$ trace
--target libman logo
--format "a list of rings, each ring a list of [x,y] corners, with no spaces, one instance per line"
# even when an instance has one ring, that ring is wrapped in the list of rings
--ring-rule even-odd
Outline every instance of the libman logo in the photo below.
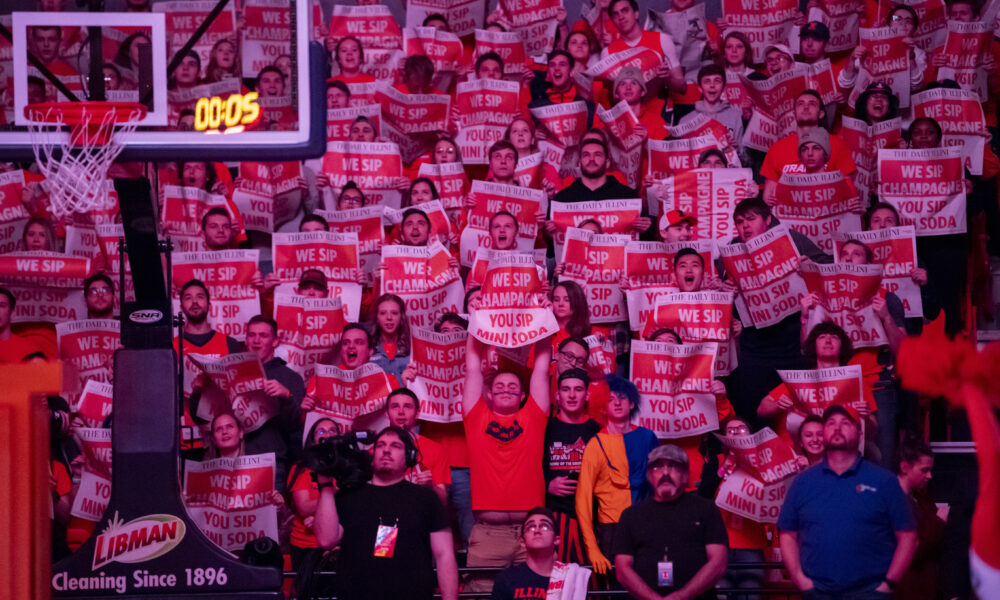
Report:
[[[92,568],[96,570],[112,562],[127,563],[140,563],[162,556],[178,545],[185,535],[186,529],[184,522],[174,515],[154,514],[136,518],[124,524],[116,511],[114,518],[110,521],[108,526],[96,539]]]

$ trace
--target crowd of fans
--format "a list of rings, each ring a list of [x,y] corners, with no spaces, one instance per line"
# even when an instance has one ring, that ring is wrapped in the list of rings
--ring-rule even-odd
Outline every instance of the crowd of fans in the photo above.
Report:
[[[306,449],[353,427],[328,416],[306,422],[322,399],[315,384],[289,365],[274,314],[279,277],[272,272],[271,233],[331,231],[330,215],[374,205],[377,193],[307,160],[284,199],[291,208],[269,231],[248,230],[233,197],[242,184],[238,163],[116,164],[112,176],[155,175],[161,204],[166,185],[195,188],[226,200],[196,216],[202,232],[190,248],[208,252],[260,248],[260,262],[251,282],[260,300],[259,313],[211,318],[211,281],[173,281],[177,309],[183,316],[183,352],[218,357],[241,352],[256,353],[265,374],[262,390],[280,409],[251,432],[228,410],[204,419],[211,378],[193,368],[184,389],[182,438],[187,457],[201,459],[274,453],[282,545],[299,573],[315,569],[330,548],[340,547],[340,598],[420,597],[437,589],[447,599],[459,590],[453,548],[465,549],[467,566],[512,567],[497,578],[476,576],[461,583],[462,591],[493,591],[494,598],[544,598],[552,576],[571,581],[562,562],[587,565],[600,576],[610,572],[635,598],[710,598],[716,585],[752,590],[783,581],[813,598],[952,598],[967,595],[968,572],[939,574],[946,527],[947,509],[937,509],[926,490],[933,464],[920,417],[920,399],[896,380],[893,363],[901,342],[933,324],[953,335],[967,334],[977,308],[990,305],[983,267],[999,247],[996,134],[997,42],[992,38],[981,70],[986,90],[983,169],[965,177],[967,233],[916,236],[917,263],[907,276],[919,287],[924,315],[907,317],[897,294],[882,291],[870,303],[887,343],[855,349],[846,330],[824,315],[816,294],[802,294],[798,310],[771,325],[754,327],[744,304],[735,307],[730,331],[737,367],[712,383],[719,430],[666,442],[636,420],[644,399],[629,374],[630,344],[640,339],[674,345],[698,343],[669,328],[631,329],[628,321],[592,324],[588,287],[568,277],[554,239],[563,233],[550,211],[531,216],[540,231],[533,244],[543,277],[540,304],[554,315],[559,331],[536,342],[517,360],[469,335],[465,351],[460,423],[423,422],[412,355],[414,329],[403,297],[380,293],[381,262],[351,274],[363,291],[356,315],[317,361],[349,371],[375,364],[394,386],[376,413],[353,424],[354,429],[378,428],[371,486],[339,492],[337,482],[312,473],[299,459]],[[856,89],[865,61],[865,47],[828,53],[830,4],[812,0],[795,19],[796,53],[783,38],[755,53],[747,32],[720,19],[692,21],[684,45],[644,21],[635,0],[609,0],[574,22],[560,6],[551,50],[511,69],[498,53],[477,51],[474,35],[463,36],[464,56],[444,78],[427,55],[402,56],[392,83],[401,94],[454,94],[457,82],[507,78],[522,83],[517,111],[500,140],[489,143],[485,164],[467,164],[459,202],[446,206],[447,232],[420,206],[444,195],[431,178],[418,176],[421,165],[463,164],[457,113],[433,137],[392,183],[401,196],[395,221],[385,226],[383,247],[445,245],[466,290],[463,307],[434,316],[435,333],[465,332],[482,299],[482,275],[459,263],[459,241],[481,199],[469,191],[469,180],[521,185],[520,167],[554,139],[530,109],[582,101],[588,107],[586,132],[555,162],[544,162],[527,184],[556,204],[643,198],[643,208],[625,233],[634,239],[681,244],[662,274],[664,285],[682,292],[742,292],[735,274],[701,254],[695,232],[699,217],[668,205],[651,211],[645,197],[659,198],[664,183],[651,175],[647,145],[703,116],[726,132],[690,168],[750,168],[755,183],[725,218],[734,237],[717,245],[747,243],[781,225],[774,209],[784,174],[839,172],[850,182],[849,210],[863,224],[830,254],[792,227],[797,264],[874,263],[873,249],[851,235],[900,227],[905,215],[870,182],[855,184],[857,155],[874,160],[876,147],[852,148],[839,134],[845,116],[873,125],[902,117],[900,148],[937,148],[946,142],[943,127],[931,117],[916,118],[890,85],[876,80]],[[792,482],[777,522],[758,522],[717,507],[712,500],[739,463],[733,449],[718,442],[752,435],[768,426],[795,449],[802,471]],[[726,90],[802,69],[828,58],[836,84],[832,99],[811,88],[795,94],[790,112],[795,124],[766,151],[747,147],[743,137],[761,108],[749,94],[733,105]],[[52,398],[54,539],[57,556],[81,545],[95,524],[70,514],[85,459],[72,435],[85,424],[69,399]],[[114,215],[51,216],[44,182],[33,165],[6,164],[3,172],[24,171],[18,188],[24,213],[15,252],[69,252],[69,231],[115,221]],[[944,47],[921,48],[914,40],[922,13],[907,4],[860,2],[852,4],[859,26],[906,32],[910,92],[961,86],[944,75]],[[25,286],[0,280],[0,363],[60,358],[54,323],[16,318]],[[863,402],[804,414],[777,372],[851,366],[863,368]],[[326,26],[319,28],[332,57],[326,109],[354,107],[360,84],[373,84],[358,37],[332,38]],[[239,77],[240,38],[216,42],[205,66],[194,52],[171,75],[172,90]],[[118,311],[118,264],[96,244],[83,290],[88,319],[115,319]],[[67,60],[81,42],[58,28],[35,28],[31,46],[45,65]],[[634,116],[642,159],[634,162],[601,115],[623,101]],[[285,96],[291,62],[286,55],[240,83],[264,96]],[[638,47],[659,55],[654,72],[627,64],[608,80],[587,76],[597,62]],[[499,210],[489,215],[487,248],[516,253],[520,217]],[[319,262],[302,271],[290,291],[305,298],[326,298],[332,283]],[[379,132],[383,119],[358,116],[336,141],[396,143]],[[984,9],[977,0],[940,3],[950,22],[978,22]],[[104,73],[113,90],[136,63],[127,39]],[[511,32],[502,4],[481,23],[486,31]],[[613,362],[596,375],[590,360],[597,347],[613,348]],[[726,564],[783,561],[786,572],[749,568],[727,571]],[[174,110],[171,127],[191,129],[192,109]],[[446,17],[431,13],[421,25],[449,31]],[[594,234],[606,234],[600,218],[575,223]],[[695,2],[674,0],[665,14],[688,11]],[[237,319],[242,340],[219,331]],[[150,10],[149,0],[128,0],[129,10]],[[41,1],[41,10],[61,10],[60,2]],[[94,378],[112,381],[111,364]],[[624,292],[638,284],[621,277]]]

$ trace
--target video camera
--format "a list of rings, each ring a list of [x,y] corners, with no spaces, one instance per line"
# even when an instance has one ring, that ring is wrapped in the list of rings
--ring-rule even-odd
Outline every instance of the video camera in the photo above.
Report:
[[[375,433],[371,431],[356,431],[332,437],[304,449],[300,461],[316,475],[331,477],[336,481],[338,489],[353,489],[361,486],[370,480],[373,474],[372,456],[368,450],[362,449],[360,445],[372,445],[375,440]]]

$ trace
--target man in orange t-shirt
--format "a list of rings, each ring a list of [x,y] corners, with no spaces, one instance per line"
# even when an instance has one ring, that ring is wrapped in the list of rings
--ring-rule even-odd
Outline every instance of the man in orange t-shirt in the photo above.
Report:
[[[520,525],[531,508],[545,504],[545,486],[543,470],[544,436],[550,405],[550,397],[548,376],[551,358],[551,341],[547,338],[537,342],[527,398],[518,375],[510,372],[498,372],[486,387],[482,359],[486,352],[486,345],[470,336],[467,343],[466,374],[463,396],[464,421],[469,452],[473,510],[476,520],[469,540],[468,567],[506,567],[525,561],[525,549],[521,541]],[[470,591],[487,592],[492,588],[491,578],[477,578],[470,581]]]
[[[16,304],[15,294],[5,288],[0,288],[0,364],[7,363],[19,363],[28,355],[39,352],[39,348],[29,340],[13,333],[11,328],[12,318]],[[542,465],[539,460],[539,470]]]

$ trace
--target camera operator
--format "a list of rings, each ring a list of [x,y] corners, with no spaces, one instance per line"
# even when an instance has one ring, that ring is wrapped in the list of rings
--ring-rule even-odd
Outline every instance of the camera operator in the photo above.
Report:
[[[449,523],[440,500],[432,489],[405,481],[405,472],[416,464],[417,452],[411,436],[398,426],[388,426],[375,437],[372,480],[359,487],[341,490],[335,497],[333,477],[316,473],[320,494],[313,527],[320,547],[331,548],[339,544],[341,549],[337,564],[337,598],[370,600],[406,598],[429,599],[433,597],[435,587],[433,562],[437,564],[437,585],[444,600],[456,600],[458,585],[457,568]]]

